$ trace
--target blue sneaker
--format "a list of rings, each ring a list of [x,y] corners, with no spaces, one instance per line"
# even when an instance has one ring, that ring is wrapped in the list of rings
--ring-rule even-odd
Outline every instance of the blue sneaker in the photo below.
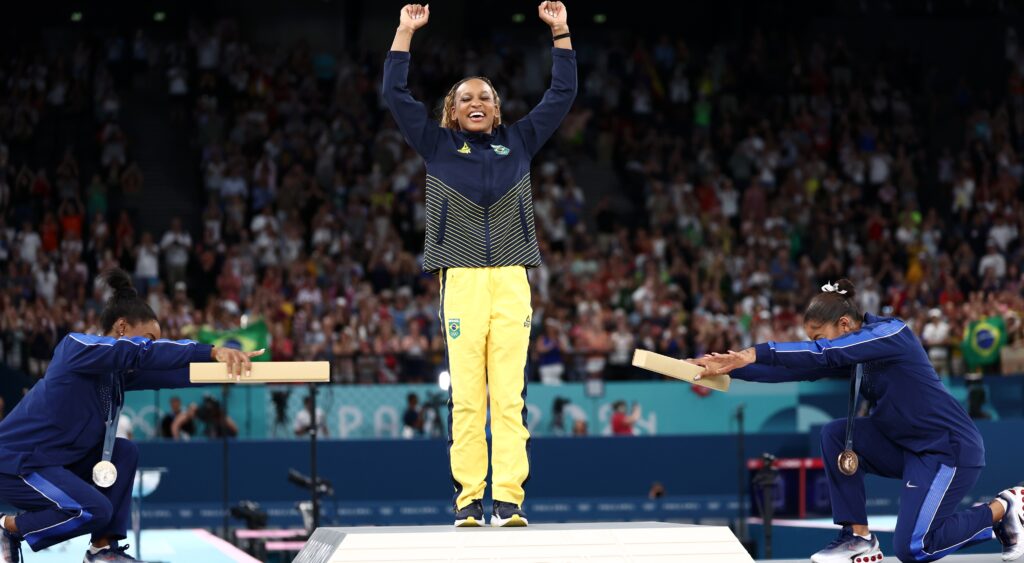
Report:
[[[851,526],[844,526],[838,538],[829,544],[823,549],[811,556],[811,562],[816,563],[876,563],[883,560],[883,556],[879,546],[877,535],[873,534],[870,539],[865,539],[854,534]]]
[[[93,555],[88,550],[82,563],[92,563],[96,562],[109,563],[127,563],[131,562],[140,563],[144,563],[132,557],[127,552],[130,544],[119,546],[112,544]]]
[[[458,527],[478,527],[482,526],[484,522],[482,502],[481,499],[474,499],[469,506],[456,510],[454,526]]]
[[[518,505],[508,502],[495,500],[493,504],[493,510],[490,525],[498,527],[524,527],[528,525],[528,520],[524,512]]]
[[[23,560],[21,550],[21,539],[4,529],[0,535],[0,563],[21,563]]]

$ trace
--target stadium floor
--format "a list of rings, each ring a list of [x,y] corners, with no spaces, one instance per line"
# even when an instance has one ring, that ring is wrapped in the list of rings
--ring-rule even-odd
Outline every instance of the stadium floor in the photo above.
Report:
[[[173,530],[147,530],[142,532],[142,560],[158,563],[258,563],[258,561],[232,545],[202,529]],[[79,537],[38,553],[29,553],[26,545],[26,558],[34,563],[63,563],[80,560],[85,551],[88,541],[87,537]],[[834,534],[834,527],[828,519],[794,521],[777,521],[777,532],[781,529],[826,530]],[[942,559],[951,563],[983,563],[999,561],[998,552],[954,555]],[[883,535],[895,526],[895,517],[873,517],[873,527]],[[784,563],[805,563],[809,560],[805,558],[758,560],[759,562]],[[131,545],[130,554],[135,556],[135,546]],[[896,561],[895,557],[887,556],[886,561]],[[133,537],[127,543],[133,544]]]
[[[230,544],[202,529],[187,529],[183,530],[146,530],[142,532],[142,557],[144,561],[168,563],[259,563],[258,561]],[[23,546],[26,560],[35,563],[64,563],[82,561],[88,542],[88,537],[82,536],[37,553],[30,553],[28,546]],[[131,546],[128,554],[135,556],[134,538],[130,537],[127,541]]]

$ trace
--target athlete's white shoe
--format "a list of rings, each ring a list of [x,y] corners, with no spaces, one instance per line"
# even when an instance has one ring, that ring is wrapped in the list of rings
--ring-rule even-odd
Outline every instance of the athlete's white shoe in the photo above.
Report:
[[[829,544],[823,549],[811,556],[811,562],[816,563],[876,563],[883,560],[883,555],[879,547],[877,535],[872,534],[871,539],[865,539],[854,534],[851,527],[847,526],[842,529],[838,538]]]
[[[1013,561],[1021,558],[1024,553],[1024,487],[1014,487],[1001,492],[998,496],[1007,503],[1007,509],[1002,519],[993,528],[994,533],[1002,545],[1002,561]]]

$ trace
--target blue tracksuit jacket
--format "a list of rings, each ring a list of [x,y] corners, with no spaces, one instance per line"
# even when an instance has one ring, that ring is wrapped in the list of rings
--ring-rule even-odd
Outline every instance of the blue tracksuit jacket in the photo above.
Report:
[[[71,333],[58,344],[46,373],[0,424],[0,473],[18,475],[43,467],[71,465],[102,443],[111,402],[124,400],[114,392],[113,377],[119,378],[123,390],[152,389],[189,386],[189,362],[211,362],[211,346],[191,341],[150,340],[143,338],[117,338]]]
[[[500,125],[490,134],[475,134],[443,128],[430,119],[424,105],[413,97],[407,86],[410,52],[391,51],[386,58],[382,91],[383,98],[407,141],[425,161],[427,174],[426,198],[427,217],[424,270],[433,271],[448,267],[537,266],[541,263],[535,232],[530,175],[530,161],[558,127],[573,103],[577,89],[575,51],[567,49],[552,48],[552,82],[541,101],[529,114],[510,126]]]
[[[948,457],[956,467],[984,467],[985,451],[980,433],[963,408],[943,386],[923,347],[911,329],[901,319],[880,317],[866,314],[861,329],[832,340],[822,339],[811,342],[769,342],[756,345],[756,363],[732,372],[732,376],[743,380],[767,382],[814,380],[828,376],[849,376],[857,363],[865,365],[861,393],[876,405],[869,416],[885,436],[903,448],[918,455],[937,454]]]

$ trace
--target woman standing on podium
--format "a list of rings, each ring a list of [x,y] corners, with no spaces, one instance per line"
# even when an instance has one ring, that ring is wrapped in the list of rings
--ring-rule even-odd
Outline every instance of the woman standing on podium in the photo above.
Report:
[[[485,433],[489,395],[492,442],[492,497],[494,501],[491,526],[526,526],[523,486],[529,476],[529,432],[526,425],[526,366],[532,314],[531,293],[526,268],[540,266],[540,254],[535,234],[530,176],[531,161],[568,113],[576,94],[576,62],[568,30],[566,8],[561,2],[543,2],[538,7],[539,18],[552,29],[552,82],[539,104],[513,125],[503,125],[500,95],[485,77],[467,77],[454,84],[444,99],[439,127],[407,88],[412,35],[429,21],[429,6],[408,5],[401,9],[400,22],[384,66],[383,97],[407,141],[425,161],[427,174],[427,218],[424,270],[438,273],[440,281],[440,318],[445,332],[448,368],[451,379],[449,391],[449,453],[457,526],[480,526],[484,520],[482,502],[488,465],[488,451]]]
[[[700,378],[728,373],[742,380],[769,382],[815,380],[825,377],[850,377],[851,393],[848,418],[831,422],[822,429],[821,444],[828,482],[834,522],[844,527],[836,540],[810,557],[814,563],[876,562],[883,558],[877,538],[868,528],[864,477],[867,473],[904,481],[894,538],[894,549],[901,562],[935,561],[957,550],[996,537],[1003,544],[1003,561],[1015,560],[1024,555],[1024,487],[1013,487],[999,493],[993,501],[958,511],[959,503],[975,484],[986,462],[982,436],[963,408],[945,389],[915,333],[901,319],[862,315],[856,302],[853,283],[842,279],[834,285],[827,283],[808,305],[804,315],[804,329],[811,342],[766,342],[740,352],[710,355],[692,361],[707,368]],[[857,398],[861,393],[875,404],[868,416],[854,418]]]
[[[25,540],[35,552],[84,534],[91,534],[91,544],[85,555],[84,562],[136,562],[118,542],[126,537],[130,513],[130,497],[138,461],[138,449],[132,441],[114,437],[125,391],[188,386],[190,362],[227,362],[229,373],[237,377],[250,370],[250,358],[262,353],[215,347],[186,340],[160,340],[161,328],[151,307],[137,294],[127,273],[115,268],[101,276],[113,292],[99,318],[104,336],[70,333],[57,345],[45,376],[37,382],[0,425],[0,500],[24,511],[18,514],[0,515],[0,563],[21,563],[20,543]]]

